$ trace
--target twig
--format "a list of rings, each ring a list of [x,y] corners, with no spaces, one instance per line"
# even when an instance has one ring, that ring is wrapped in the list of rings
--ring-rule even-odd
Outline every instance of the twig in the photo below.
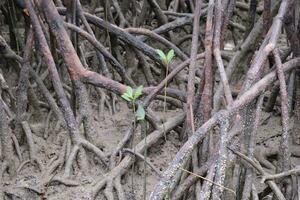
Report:
[[[235,191],[231,189],[217,183],[213,182],[213,181],[208,179],[204,177],[194,173],[182,168],[179,168],[179,169],[188,173],[199,178],[211,183],[223,189],[227,190],[231,192],[235,195]]]
[[[263,176],[262,177],[261,183],[262,182],[264,182],[271,179],[274,180],[274,179],[278,179],[288,176],[294,175],[298,175],[300,172],[300,166],[296,166],[296,167],[290,170],[282,172],[277,174],[272,174],[274,175],[267,174]]]
[[[143,155],[137,152],[134,152],[133,150],[125,148],[123,148],[122,151],[130,153],[134,155],[135,156],[136,156],[145,161],[148,166],[153,169],[153,170],[156,174],[157,176],[161,178],[162,177],[161,172],[157,169],[156,168],[153,164],[148,161]]]
[[[254,161],[243,154],[234,150],[229,148],[231,151],[237,155],[242,158],[246,161],[253,167],[263,176],[269,175],[263,170],[263,169],[260,164],[256,161]],[[266,183],[268,184],[275,194],[279,200],[285,200],[285,198],[275,182],[271,180],[268,180]]]

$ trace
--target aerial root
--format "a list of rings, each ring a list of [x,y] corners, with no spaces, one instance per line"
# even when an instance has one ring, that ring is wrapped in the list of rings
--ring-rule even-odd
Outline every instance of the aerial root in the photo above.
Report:
[[[5,159],[2,163],[0,174],[1,176],[1,180],[3,176],[3,175],[5,172],[9,167],[8,163]]]
[[[11,135],[11,139],[12,139],[15,150],[19,160],[22,161],[23,159],[21,152],[19,143],[15,135]]]
[[[42,173],[43,169],[43,166],[39,159],[38,159],[34,157],[34,158],[26,160],[21,163],[17,169],[17,171],[15,172],[19,173],[20,173],[20,172],[26,164],[31,164],[35,166],[35,164],[36,164],[40,172],[41,171]]]
[[[113,200],[115,199],[113,190],[115,189],[119,200],[126,200],[125,193],[123,187],[121,183],[121,175],[117,175],[116,177],[109,176],[105,176],[103,180],[97,183],[97,187],[92,189],[91,192],[92,198],[95,199],[96,199],[97,196],[100,190],[102,190],[105,186],[104,193],[105,197],[109,200]]]
[[[108,200],[114,200],[113,189],[113,179],[112,181],[111,179],[107,181],[106,187],[104,191],[104,194],[107,199]]]
[[[114,181],[114,187],[115,187],[117,191],[118,197],[119,200],[124,200],[126,199],[124,190],[121,183],[121,176],[117,176]]]
[[[45,140],[46,139],[47,139],[49,135],[50,121],[51,115],[52,117],[53,110],[50,110],[50,111],[47,116],[46,119],[45,124],[45,128],[43,136]]]
[[[86,148],[91,151],[95,153],[107,167],[108,163],[108,159],[106,155],[96,146],[85,139],[81,138],[78,139],[76,139],[76,143],[75,144],[71,150],[70,154],[68,156],[65,167],[64,176],[64,177],[68,177],[70,176],[72,164],[76,158],[77,155],[81,147]],[[88,166],[88,163],[83,163],[88,161],[86,160],[88,159],[82,159],[81,166]],[[84,150],[83,148],[82,150]]]
[[[74,161],[79,150],[79,145],[75,145],[75,147],[74,145],[67,159],[65,166],[64,177],[70,176],[71,169],[73,161]]]
[[[36,157],[36,150],[33,139],[32,134],[31,128],[30,127],[27,121],[23,121],[21,124],[26,136],[27,141],[29,148],[29,154],[30,160],[28,161],[33,164],[36,163],[40,171],[43,171],[43,165],[42,165],[40,160]],[[20,171],[22,167],[23,166],[29,162],[24,161],[19,168]]]
[[[112,114],[114,112],[112,107],[110,103],[109,102],[108,98],[109,98],[107,94],[102,90],[104,89],[96,88],[96,90],[98,93],[100,97],[100,100],[98,106],[98,114],[99,118],[103,116],[103,114],[105,106],[106,105],[108,109],[110,114]]]
[[[279,152],[278,148],[271,147],[266,149],[263,147],[257,147],[255,151],[255,157],[259,162],[263,166],[270,170],[275,171],[276,168],[273,163],[271,163],[268,159],[268,157],[272,156],[276,156],[280,153]],[[291,145],[290,147],[291,155],[296,157],[300,157],[299,145]]]

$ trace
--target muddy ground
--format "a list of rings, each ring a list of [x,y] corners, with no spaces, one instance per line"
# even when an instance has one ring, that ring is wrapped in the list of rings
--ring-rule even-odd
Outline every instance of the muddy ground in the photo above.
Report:
[[[90,152],[88,152],[89,162],[88,169],[79,169],[76,163],[73,164],[74,175],[70,178],[77,184],[81,184],[81,186],[68,186],[55,182],[40,188],[36,187],[42,179],[41,173],[36,166],[29,163],[22,167],[18,172],[15,177],[11,179],[7,174],[3,179],[6,191],[16,197],[18,196],[22,199],[39,199],[43,197],[50,200],[62,200],[60,199],[73,200],[90,199],[88,192],[89,187],[98,180],[101,180],[101,176],[105,174],[105,171],[101,170],[103,166],[100,160]],[[121,101],[117,105],[118,109],[117,113],[112,114],[106,109],[100,116],[97,110],[97,106],[94,106],[94,111],[93,115],[97,126],[97,139],[93,142],[106,151],[112,151],[124,136],[128,128],[130,121],[133,117],[132,111],[127,104]],[[46,113],[37,123],[36,119],[32,119],[31,127],[33,132],[33,138],[36,148],[37,156],[45,167],[56,160],[60,154],[62,150],[65,131],[54,131],[55,123],[50,123],[48,138],[44,139],[45,127],[39,122],[45,120]],[[144,160],[138,159],[135,165],[135,170],[132,178],[132,171],[130,168],[121,182],[124,187],[126,193],[127,199],[143,199],[143,192],[145,177],[146,174],[146,190],[148,196],[159,179],[159,175],[147,165],[145,171]],[[179,149],[182,143],[178,132],[172,131],[167,135],[166,142],[164,137],[149,149],[147,160],[155,167],[158,172],[163,172]],[[257,135],[257,145],[260,152],[277,151],[279,147],[280,136],[282,128],[281,125],[281,117],[275,113],[264,113],[262,119],[262,125],[259,127]],[[28,151],[27,144],[21,147],[21,152],[24,160],[28,159]],[[135,134],[136,141],[142,139],[140,127],[137,127]],[[166,116],[171,117],[179,113],[178,110],[169,110]],[[260,192],[265,188],[265,184],[260,184],[259,178],[256,183]],[[293,157],[293,165],[300,164],[300,159]],[[31,189],[35,189],[44,195],[37,195],[36,192],[30,192]],[[270,155],[269,161],[276,163],[276,159]],[[96,199],[101,200],[105,198],[101,193]],[[274,169],[265,168],[267,172],[274,173]],[[162,117],[164,114],[159,111],[156,113]],[[297,152],[294,156],[300,156]],[[132,196],[132,188],[134,192]]]

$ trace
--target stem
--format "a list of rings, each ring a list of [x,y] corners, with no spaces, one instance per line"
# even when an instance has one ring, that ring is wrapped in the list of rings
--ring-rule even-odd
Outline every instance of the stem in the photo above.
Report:
[[[145,157],[144,162],[144,200],[146,200],[146,185],[147,187],[146,178],[146,170],[147,162],[146,164],[147,156],[147,148],[145,148],[144,151],[144,159]],[[145,134],[144,136],[145,146],[147,146],[147,125],[146,121],[143,121],[143,122],[145,125],[144,134]]]
[[[167,190],[167,200],[171,200],[171,194],[170,185]]]
[[[131,149],[132,147],[135,155],[136,152],[135,145],[133,145],[134,141],[134,138],[136,126],[136,116],[135,112],[136,114],[135,107],[135,99],[132,100],[133,108],[134,120],[133,129],[133,133],[132,138]],[[134,195],[134,174],[135,162],[133,162],[132,167],[132,173],[131,178],[132,186],[131,190],[132,188],[132,195]]]
[[[165,81],[164,94],[164,98],[163,113],[163,120],[166,121],[166,103],[167,87],[168,83],[166,82]],[[169,69],[169,63],[167,63],[166,66],[166,72],[165,79],[167,78]],[[164,133],[165,141],[167,141],[166,133],[164,123],[163,124]]]

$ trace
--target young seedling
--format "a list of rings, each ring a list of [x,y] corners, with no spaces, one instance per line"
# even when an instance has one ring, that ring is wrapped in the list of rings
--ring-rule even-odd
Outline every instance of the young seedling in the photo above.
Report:
[[[127,101],[130,102],[132,102],[133,108],[133,112],[135,116],[138,121],[143,121],[145,118],[145,111],[142,105],[138,103],[138,107],[136,111],[135,109],[135,105],[136,101],[142,94],[143,87],[142,85],[133,91],[133,89],[129,86],[127,86],[127,90],[126,91],[121,97]],[[133,162],[132,169],[132,174],[131,178],[132,186],[132,192],[134,192],[134,186],[133,188],[134,183],[133,176],[134,168],[134,164]],[[134,130],[136,125],[136,120],[134,120]],[[132,141],[134,141],[134,135],[133,133]],[[134,150],[134,155],[135,153],[135,148],[133,148]],[[145,138],[145,142],[146,144],[146,140]]]
[[[168,75],[169,67],[170,62],[171,62],[175,55],[174,51],[173,49],[169,50],[170,51],[166,54],[162,51],[158,49],[156,49],[156,51],[160,57],[160,58],[162,61],[166,68],[166,72],[165,79]],[[164,122],[166,119],[166,95],[167,83],[166,81],[164,88],[164,97],[163,112]],[[164,131],[165,139],[166,141],[166,134]]]
[[[142,85],[133,91],[133,89],[129,86],[128,86],[126,91],[121,97],[127,101],[130,102],[132,102],[133,106],[133,110],[134,114],[138,121],[139,120],[144,120],[145,116],[145,111],[142,105],[140,104],[138,104],[138,108],[139,109],[135,110],[135,105],[136,101],[142,94],[143,87]]]
[[[167,67],[175,55],[175,54],[173,49],[169,50],[170,51],[166,54],[161,50],[160,49],[156,49],[156,51],[160,57],[160,58],[165,66]]]

